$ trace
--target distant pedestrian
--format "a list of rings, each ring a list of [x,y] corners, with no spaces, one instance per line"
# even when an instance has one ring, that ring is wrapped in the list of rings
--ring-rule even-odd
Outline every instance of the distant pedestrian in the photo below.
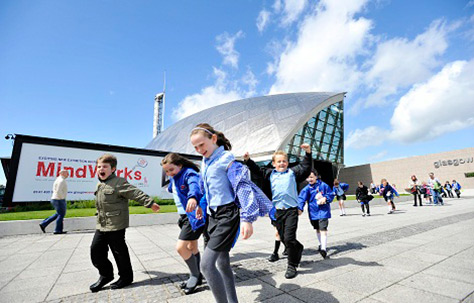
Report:
[[[346,214],[344,203],[346,199],[346,197],[345,192],[349,189],[349,185],[345,183],[340,182],[338,179],[335,179],[334,182],[333,190],[334,194],[336,197],[336,199],[339,203],[340,216],[345,216]]]
[[[440,195],[442,186],[438,178],[435,177],[434,173],[431,172],[429,175],[428,184],[430,188],[433,199],[434,205],[436,205],[441,204],[439,205],[444,205],[443,201]]]
[[[361,204],[362,214],[362,216],[370,216],[370,212],[369,203],[373,198],[373,196],[368,193],[368,188],[362,183],[364,182],[359,181],[358,183],[358,187],[356,190],[356,197],[357,201]]]
[[[417,203],[417,197],[419,201],[419,205],[422,206],[421,188],[421,184],[419,180],[417,179],[416,175],[412,175],[411,178],[411,180],[408,186],[408,187],[410,191],[414,197],[414,202],[413,206],[418,206]]]
[[[394,196],[398,194],[395,189],[391,186],[385,178],[381,180],[381,189],[383,197],[387,203],[389,210],[388,214],[392,214],[396,209],[394,202]]]
[[[67,192],[68,192],[66,179],[68,178],[69,172],[65,170],[61,170],[53,185],[53,193],[51,199],[51,203],[56,210],[55,214],[47,218],[41,223],[39,225],[44,234],[46,228],[52,221],[56,220],[56,225],[55,229],[54,234],[63,234],[68,233],[63,230],[63,221],[66,214],[66,210],[67,206],[66,201]]]
[[[377,185],[372,181],[371,180],[370,189],[372,195],[376,193],[376,191]]]
[[[461,185],[457,182],[455,181],[457,180],[453,180],[451,185],[453,190],[454,190],[457,196],[457,198],[460,198],[460,193]]]
[[[449,181],[446,181],[444,187],[445,191],[450,198],[454,198],[454,197],[451,184],[450,185]]]
[[[431,192],[430,188],[427,183],[428,182],[423,181],[421,186],[420,191],[423,196],[423,197],[425,200],[426,204],[432,204]]]

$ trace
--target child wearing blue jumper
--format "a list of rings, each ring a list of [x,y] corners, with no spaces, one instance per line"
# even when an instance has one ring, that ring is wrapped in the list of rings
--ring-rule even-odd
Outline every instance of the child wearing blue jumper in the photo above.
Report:
[[[274,153],[272,159],[272,164],[275,169],[264,169],[263,171],[249,158],[244,158],[245,162],[249,167],[252,173],[261,176],[266,182],[266,187],[271,189],[271,193],[272,201],[276,209],[276,226],[281,239],[284,242],[288,252],[288,265],[285,277],[288,279],[294,278],[297,274],[297,268],[300,262],[304,246],[296,239],[296,234],[298,223],[298,197],[297,184],[303,181],[307,178],[311,171],[312,164],[311,149],[308,144],[302,144],[301,147],[306,152],[304,160],[296,166],[288,169],[288,155],[283,151],[279,150]]]
[[[339,202],[340,216],[346,216],[345,205],[344,207],[344,202],[346,198],[345,192],[349,189],[349,185],[345,183],[340,182],[337,178],[334,181],[333,191],[337,201]]]
[[[167,190],[172,194],[177,207],[177,211],[180,216],[178,224],[181,230],[176,247],[177,251],[186,263],[190,271],[190,276],[188,280],[180,285],[186,295],[193,293],[196,287],[202,283],[202,276],[200,270],[200,255],[198,247],[198,240],[205,227],[206,218],[197,219],[194,211],[189,211],[195,207],[202,197],[202,193],[200,188],[201,180],[199,173],[199,169],[194,163],[175,153],[170,153],[162,160],[161,164],[166,175],[170,177],[170,182]]]
[[[209,240],[202,256],[201,269],[217,303],[226,302],[238,302],[233,274],[230,264],[229,252],[237,239],[239,228],[243,239],[249,238],[253,232],[252,224],[258,217],[267,214],[272,207],[271,203],[265,195],[250,179],[247,167],[236,161],[230,151],[231,145],[229,141],[225,136],[206,123],[197,125],[191,132],[190,140],[196,151],[203,156],[201,168],[202,183],[204,190],[204,195],[196,209],[197,219],[201,217],[205,208],[204,203],[208,202],[210,212],[208,226]]]
[[[315,230],[316,230],[319,243],[319,252],[323,258],[327,258],[327,230],[329,219],[331,216],[331,209],[330,204],[334,198],[333,190],[325,183],[321,181],[317,171],[313,169],[307,180],[309,184],[300,192],[298,199],[298,204],[299,214],[301,214],[304,210],[305,203],[308,202],[308,213],[310,221]]]

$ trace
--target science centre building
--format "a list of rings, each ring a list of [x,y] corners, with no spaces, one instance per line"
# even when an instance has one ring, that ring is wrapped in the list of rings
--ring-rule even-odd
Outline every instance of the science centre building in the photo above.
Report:
[[[304,155],[304,151],[299,146],[304,143],[308,143],[312,147],[313,157],[316,161],[330,165],[332,170],[342,167],[344,163],[344,126],[343,103],[345,93],[316,92],[291,93],[250,98],[227,103],[207,109],[182,119],[169,127],[152,140],[145,148],[150,149],[177,152],[187,154],[197,154],[189,140],[191,130],[199,123],[208,123],[217,130],[223,132],[232,144],[232,152],[239,159],[248,151],[252,159],[260,165],[268,164],[275,150],[283,150],[287,152],[291,162]]]

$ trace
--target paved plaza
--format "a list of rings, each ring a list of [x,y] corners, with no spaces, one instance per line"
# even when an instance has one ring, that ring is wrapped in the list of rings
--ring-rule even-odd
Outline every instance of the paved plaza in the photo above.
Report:
[[[333,217],[330,221],[328,247],[329,259],[323,260],[316,250],[318,245],[315,233],[308,221],[306,211],[300,218],[298,236],[305,249],[298,276],[290,280],[285,279],[286,258],[270,264],[267,259],[273,248],[274,232],[268,218],[260,218],[254,225],[254,234],[250,240],[239,240],[231,253],[231,260],[237,283],[237,291],[240,302],[292,303],[299,302],[474,302],[474,198],[457,199],[446,199],[446,206],[433,206],[413,207],[411,201],[398,202],[396,214],[387,214],[387,207],[380,205],[371,206],[372,217],[362,217],[360,207],[348,208],[348,216],[340,217],[333,202]],[[96,294],[89,291],[89,285],[97,280],[99,274],[90,262],[89,249],[93,235],[92,231],[71,231],[67,235],[38,234],[0,237],[0,302],[175,302],[210,303],[214,301],[211,293],[205,282],[194,295],[185,296],[178,287],[179,282],[187,277],[187,267],[174,248],[179,231],[175,224],[159,224],[148,226],[131,227],[126,232],[136,282],[125,289],[113,290],[107,287]],[[153,218],[160,222],[160,214],[155,214]],[[65,225],[68,230],[67,219]]]

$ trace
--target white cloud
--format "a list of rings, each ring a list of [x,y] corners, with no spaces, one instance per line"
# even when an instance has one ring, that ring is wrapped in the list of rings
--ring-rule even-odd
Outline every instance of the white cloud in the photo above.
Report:
[[[241,31],[239,31],[233,36],[226,32],[216,37],[217,43],[216,48],[223,57],[223,64],[232,66],[234,68],[238,68],[239,54],[235,49],[235,43],[237,39],[244,37],[244,33]]]
[[[281,6],[282,8],[281,1],[282,0],[275,0],[273,6],[274,11],[278,13],[279,12],[281,11]]]
[[[391,120],[392,129],[391,138],[407,143],[432,139],[440,136],[444,134],[465,128],[474,126],[474,58],[469,61],[456,61],[448,64],[437,74],[424,83],[415,86],[405,95],[400,100],[395,110]]]
[[[198,93],[187,96],[183,99],[173,111],[173,118],[176,121],[208,108],[240,99],[252,97],[256,95],[256,89],[258,81],[251,69],[248,66],[246,73],[239,79],[234,80],[228,78],[228,73],[221,69],[213,67],[213,72],[215,80],[213,85],[205,87]]]
[[[355,19],[355,14],[362,10],[368,0],[353,0],[345,1],[343,5],[330,1],[322,1],[309,13],[304,17],[299,29],[296,41],[288,44],[284,51],[274,58],[274,62],[269,65],[268,71],[274,71],[276,79],[270,90],[270,94],[300,91],[353,91],[359,84],[362,76],[355,61],[355,57],[366,52],[366,46],[370,37],[369,32],[372,26],[371,21],[361,17]]]
[[[259,13],[259,14],[257,18],[256,25],[259,32],[262,33],[263,31],[266,27],[269,21],[269,20],[271,13],[268,11],[264,9]]]
[[[242,99],[241,93],[234,87],[232,83],[227,80],[227,74],[222,70],[214,68],[214,75],[216,79],[215,83],[211,86],[203,88],[200,93],[187,96],[183,99],[173,111],[173,116],[176,121],[208,108],[236,100]]]
[[[444,134],[474,126],[474,76],[474,58],[469,61],[456,61],[445,65],[443,69],[424,83],[415,85],[409,92],[400,99],[390,121],[392,130],[385,130],[376,126],[371,126],[364,129],[358,129],[351,131],[345,143],[348,148],[362,149],[366,147],[379,145],[387,140],[391,140],[406,143],[411,143],[425,141],[436,138]]]
[[[471,0],[466,4],[465,9],[472,7],[473,5],[474,7],[474,0]]]
[[[306,0],[285,0],[284,5],[283,12],[282,25],[285,26],[289,25],[295,21],[296,21],[303,11],[307,3]]]
[[[257,78],[255,76],[249,67],[247,70],[244,76],[242,77],[241,82],[248,87],[247,91],[244,93],[244,97],[247,98],[256,95],[256,89],[258,82]]]
[[[440,63],[438,59],[446,50],[448,46],[447,37],[448,33],[453,29],[453,26],[449,27],[442,20],[435,20],[426,31],[419,35],[411,41],[404,38],[394,38],[379,44],[374,55],[371,60],[365,64],[369,67],[365,79],[366,85],[372,92],[369,96],[365,97],[363,102],[357,102],[357,106],[363,105],[365,108],[373,106],[384,106],[387,102],[387,98],[400,92],[400,89],[406,89],[414,84],[424,80],[431,76],[434,70]]]
[[[385,141],[387,136],[389,133],[388,131],[376,126],[370,126],[364,129],[357,129],[350,132],[347,139],[344,143],[346,148],[360,149],[371,146],[376,146],[381,144]]]

